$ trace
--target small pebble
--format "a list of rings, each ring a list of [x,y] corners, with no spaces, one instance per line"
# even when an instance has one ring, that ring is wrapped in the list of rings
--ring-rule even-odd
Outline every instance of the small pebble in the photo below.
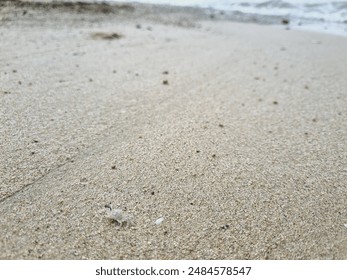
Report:
[[[220,228],[225,230],[228,229],[229,229],[229,225],[227,224],[225,225],[224,225]]]

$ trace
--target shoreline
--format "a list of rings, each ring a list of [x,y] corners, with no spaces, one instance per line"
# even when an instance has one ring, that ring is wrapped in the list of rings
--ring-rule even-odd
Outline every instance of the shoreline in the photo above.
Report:
[[[79,1],[75,0],[59,1],[49,0],[18,0],[14,1],[3,2],[2,5],[7,5],[13,8],[26,9],[46,9],[47,11],[51,9],[57,9],[62,12],[93,13],[109,15],[118,13],[121,9],[128,9],[132,10],[136,6],[136,10],[140,10],[145,14],[149,12],[155,13],[156,8],[157,6],[161,13],[185,13],[189,11],[190,16],[194,16],[194,20],[204,20],[227,21],[239,23],[244,23],[281,26],[287,30],[295,30],[346,37],[347,33],[335,28],[332,30],[317,26],[317,23],[309,22],[301,23],[297,25],[292,25],[288,16],[278,15],[249,14],[241,12],[200,7],[171,5],[165,4],[151,4],[131,2],[96,1],[92,0]]]

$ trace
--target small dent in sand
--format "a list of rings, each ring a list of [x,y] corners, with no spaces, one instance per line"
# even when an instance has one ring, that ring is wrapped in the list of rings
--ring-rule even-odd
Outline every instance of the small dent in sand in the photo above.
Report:
[[[108,40],[112,40],[119,39],[123,37],[123,35],[118,33],[112,32],[114,33],[100,32],[95,32],[91,34],[91,37],[94,39]]]
[[[84,177],[80,179],[80,183],[85,184],[88,182],[87,178]]]

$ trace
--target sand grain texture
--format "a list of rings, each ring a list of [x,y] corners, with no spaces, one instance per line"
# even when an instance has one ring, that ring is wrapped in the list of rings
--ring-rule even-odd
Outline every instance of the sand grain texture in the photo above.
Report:
[[[347,191],[346,187],[347,131],[346,112],[347,104],[347,38],[285,30],[280,27],[236,23],[219,20],[208,20],[197,12],[168,11],[166,7],[158,17],[158,7],[140,5],[117,12],[73,11],[67,8],[18,7],[9,5],[1,7],[0,33],[0,259],[347,259]],[[110,203],[133,217],[130,227],[117,227],[107,218],[104,205]],[[165,218],[158,226],[154,223],[159,217]]]

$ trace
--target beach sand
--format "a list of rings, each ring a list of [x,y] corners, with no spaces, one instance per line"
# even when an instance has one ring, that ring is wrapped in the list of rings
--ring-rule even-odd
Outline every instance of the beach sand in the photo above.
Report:
[[[271,26],[231,22],[218,15],[211,16],[200,10],[144,5],[39,4],[1,1],[0,17],[0,259],[347,259],[347,176],[346,172],[347,158],[347,38],[330,35],[289,30],[282,26]],[[120,226],[106,216],[106,207],[109,203],[129,216],[129,224]],[[163,222],[154,224],[162,216]]]

